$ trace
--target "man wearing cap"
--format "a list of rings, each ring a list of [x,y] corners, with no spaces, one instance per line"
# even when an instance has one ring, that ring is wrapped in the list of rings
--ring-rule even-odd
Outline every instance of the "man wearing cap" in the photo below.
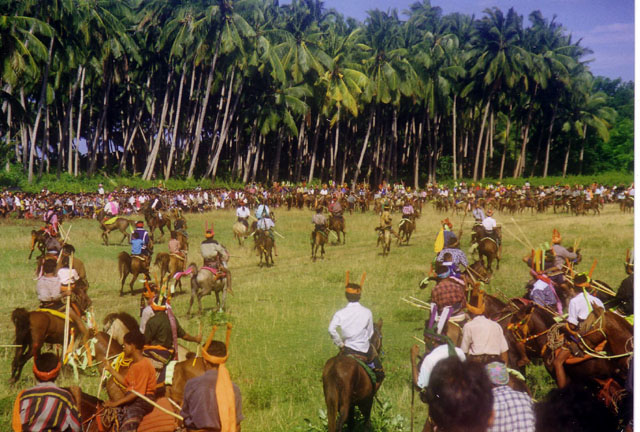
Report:
[[[144,229],[144,223],[142,220],[138,220],[135,225],[136,227],[133,233],[137,235],[140,240],[142,241],[141,254],[143,256],[147,259],[147,264],[149,264],[151,256],[151,252],[149,249],[149,236],[148,231]]]
[[[446,307],[452,308],[449,316],[453,315],[466,306],[465,287],[465,282],[452,274],[452,269],[442,263],[437,262],[435,269],[438,281],[431,293],[431,302],[436,304],[438,314],[442,314]]]
[[[343,217],[343,209],[336,194],[332,199],[328,207],[328,211],[330,212],[331,216],[337,219],[342,219]]]
[[[205,267],[209,267],[220,270],[226,267],[226,263],[229,257],[227,250],[214,238],[215,234],[213,226],[205,231],[205,240],[202,241],[200,247],[201,254],[203,258],[203,264]]]
[[[496,220],[492,217],[494,213],[493,209],[489,208],[486,213],[487,216],[482,220],[482,225],[484,229],[486,236],[494,240],[499,247],[500,244],[500,238],[497,232],[496,227],[497,229],[497,224]]]
[[[347,306],[335,313],[330,323],[328,330],[335,344],[341,349],[341,353],[345,355],[352,354],[361,358],[365,358],[368,363],[372,362],[374,366],[373,370],[376,376],[376,391],[379,387],[385,376],[378,354],[375,349],[370,343],[370,339],[374,331],[372,314],[370,310],[359,303],[366,273],[362,275],[361,284],[350,283],[347,271],[347,280],[345,290],[345,295],[348,301]],[[336,328],[340,328],[341,332],[339,334]]]
[[[31,431],[48,431],[81,432],[82,428],[78,406],[81,399],[81,392],[79,387],[70,387],[71,392],[55,385],[55,381],[61,368],[61,364],[57,356],[51,352],[46,352],[34,357],[33,372],[37,382],[35,386],[19,393],[14,404],[12,418],[12,428],[14,432]]]
[[[181,413],[184,419],[184,425],[188,432],[203,431],[240,432],[240,422],[244,419],[242,412],[242,398],[238,386],[232,382],[225,364],[228,358],[228,348],[231,325],[228,323],[226,344],[220,341],[212,340],[212,334],[201,352],[204,362],[205,374],[189,379],[184,388],[184,394]],[[216,329],[214,326],[213,333]]]
[[[493,411],[494,413],[492,425],[489,427],[488,432],[535,432],[535,418],[533,410],[533,402],[531,398],[528,394],[514,390],[508,386],[509,380],[509,376],[507,368],[505,364],[500,362],[492,362],[485,366],[486,372],[493,386]]]
[[[446,262],[445,256],[449,253],[449,258],[452,265],[457,269],[465,268],[468,267],[468,261],[465,253],[458,247],[459,245],[458,239],[454,237],[450,237],[448,241],[452,243],[447,245],[437,254],[436,261],[441,263]]]
[[[237,220],[243,224],[244,224],[248,230],[249,226],[248,219],[250,215],[250,211],[248,207],[246,207],[247,201],[246,199],[242,199],[239,206],[236,211]]]

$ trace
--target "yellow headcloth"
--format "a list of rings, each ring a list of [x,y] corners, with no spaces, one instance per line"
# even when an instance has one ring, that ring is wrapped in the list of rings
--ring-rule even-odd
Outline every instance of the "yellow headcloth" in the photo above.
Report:
[[[560,243],[562,239],[561,235],[560,234],[557,229],[553,229],[552,239],[552,243]]]
[[[218,327],[214,325],[208,338],[202,349],[202,353],[203,357],[207,362],[218,365],[218,376],[216,386],[216,396],[221,426],[220,432],[236,432],[236,412],[235,397],[232,382],[228,371],[225,365],[229,355],[229,346],[232,324],[227,322],[226,342],[225,340],[226,354],[224,357],[219,357],[209,354],[207,351]]]
[[[347,271],[346,274],[345,288],[345,292],[351,294],[361,294],[362,288],[363,287],[366,276],[366,272],[363,272],[360,285],[354,284],[355,283],[350,284],[349,281],[349,271]]]

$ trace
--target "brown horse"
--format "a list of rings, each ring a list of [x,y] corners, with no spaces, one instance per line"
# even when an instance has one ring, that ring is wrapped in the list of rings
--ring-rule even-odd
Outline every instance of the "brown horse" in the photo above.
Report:
[[[349,430],[353,430],[354,412],[353,407],[357,406],[364,418],[365,428],[371,429],[370,418],[373,401],[377,389],[373,384],[368,374],[360,364],[352,357],[340,353],[326,362],[323,370],[322,377],[325,400],[327,406],[328,432],[341,432],[345,421],[347,421]],[[380,319],[374,326],[374,331],[369,342],[379,353],[382,345],[382,320]]]
[[[39,353],[44,343],[59,344],[63,344],[65,320],[59,317],[43,311],[32,311],[30,312],[23,308],[16,308],[11,315],[11,319],[15,327],[15,345],[20,345],[16,348],[12,365],[12,369],[10,382],[14,383],[19,379],[23,366],[30,358]],[[83,311],[89,306],[91,301],[83,289],[76,287],[73,291],[73,298],[79,309]],[[69,322],[73,325],[72,321]]]
[[[382,245],[382,256],[386,256],[390,253],[391,239],[391,229],[383,229],[377,226],[376,230],[378,233],[378,235],[376,247]]]
[[[45,243],[49,236],[49,234],[43,229],[38,230],[31,230],[31,246],[30,253],[28,259],[30,260],[35,249],[37,247],[40,252],[40,256],[44,256],[46,253],[46,248]]]
[[[107,224],[98,215],[98,220],[100,224],[102,231],[102,238],[105,245],[108,246],[109,244],[109,238],[108,234],[112,232],[117,230],[121,232],[123,236],[119,243],[121,245],[126,238],[130,242],[130,235],[134,230],[135,222],[128,219],[119,217],[111,223]]]
[[[473,229],[478,245],[477,249],[480,260],[486,259],[487,263],[485,267],[491,271],[494,258],[497,263],[497,269],[499,269],[499,265],[501,252],[501,248],[492,238],[485,236],[485,232],[481,225],[475,225]],[[500,238],[500,227],[496,227],[496,232]]]
[[[67,244],[63,246],[60,259],[54,255],[45,255],[37,258],[37,263],[36,274],[40,275],[42,271],[42,266],[46,260],[56,260],[56,275],[60,268],[68,266],[70,260],[69,255],[76,250],[71,246],[73,245]],[[79,279],[76,284],[79,288],[88,289],[89,285],[85,267],[83,261],[74,256],[73,261],[73,268],[78,273]]]
[[[171,230],[171,220],[169,214],[162,214],[162,217],[150,207],[150,202],[149,205],[145,205],[142,209],[143,214],[146,222],[149,228],[149,234],[151,239],[154,240],[154,234],[153,234],[156,229],[159,229],[162,237],[164,236],[164,230],[165,226],[168,230]]]
[[[225,306],[227,291],[231,292],[231,279],[229,270],[225,268],[224,273],[219,273],[215,274],[205,268],[198,269],[194,263],[191,263],[188,268],[191,272],[192,276],[191,281],[191,296],[187,314],[189,317],[194,300],[198,301],[198,313],[202,315],[202,309],[201,298],[214,292],[216,296],[216,306],[219,311],[223,311]],[[222,293],[222,301],[220,298],[220,293]]]
[[[186,258],[173,254],[163,252],[157,254],[154,264],[160,268],[160,279],[164,281],[164,276],[168,273],[169,277],[174,277],[177,273],[185,270]],[[179,287],[181,294],[183,291],[181,282],[181,278],[176,278],[176,286]]]
[[[415,215],[410,215],[408,216],[404,216],[399,223],[398,230],[399,235],[397,240],[397,244],[400,245],[401,243],[408,244],[412,234],[415,229]]]
[[[328,230],[335,232],[337,239],[337,243],[340,244],[340,234],[342,234],[342,244],[346,244],[346,234],[345,230],[346,226],[346,223],[343,216],[330,215],[328,225]]]
[[[171,385],[166,385],[166,396],[181,405],[183,398],[185,384],[189,379],[203,375],[206,371],[203,358],[201,357],[197,357],[194,362],[193,356],[189,356],[186,360],[181,361],[175,364],[173,376]]]
[[[262,266],[262,262],[263,258],[267,267],[274,264],[272,252],[274,241],[271,237],[268,232],[260,229],[255,231],[254,238],[254,249],[256,249],[257,253],[260,258],[259,266]]]
[[[321,259],[325,259],[324,258],[325,251],[324,246],[328,239],[328,233],[318,230],[314,230],[311,234],[311,258],[315,261],[317,257],[317,253],[319,248],[321,253]]]
[[[123,296],[123,289],[126,279],[129,274],[132,274],[132,278],[130,282],[130,286],[131,294],[134,295],[133,287],[139,274],[144,274],[148,280],[151,280],[148,264],[144,258],[136,256],[132,256],[128,253],[123,251],[118,254],[118,267],[121,280],[120,296]]]
[[[239,246],[243,245],[245,239],[250,236],[255,232],[257,225],[256,221],[247,228],[241,221],[237,221],[233,224],[232,229],[234,236],[238,241]]]

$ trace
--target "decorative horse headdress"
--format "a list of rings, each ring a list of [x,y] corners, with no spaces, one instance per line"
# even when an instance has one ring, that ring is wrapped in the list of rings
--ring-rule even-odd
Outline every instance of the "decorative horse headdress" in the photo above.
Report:
[[[562,238],[558,230],[554,228],[553,230],[552,237],[552,243],[557,244],[561,242]]]
[[[347,271],[346,274],[345,288],[345,292],[351,294],[361,294],[362,288],[363,287],[366,276],[366,272],[363,272],[361,278],[360,284],[350,283],[349,280],[349,271]]]

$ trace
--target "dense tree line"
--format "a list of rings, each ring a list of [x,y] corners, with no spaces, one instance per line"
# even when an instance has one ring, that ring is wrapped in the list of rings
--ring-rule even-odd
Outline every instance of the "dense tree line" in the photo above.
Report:
[[[1,103],[0,140],[6,162],[21,164],[31,179],[44,172],[139,174],[144,178],[224,176],[243,181],[334,179],[347,182],[405,178],[410,184],[443,176],[474,178],[586,173],[605,169],[630,170],[633,159],[633,84],[593,76],[584,58],[591,52],[572,37],[562,25],[536,11],[529,14],[527,26],[515,10],[487,9],[481,19],[457,13],[445,15],[428,0],[417,2],[399,16],[397,11],[369,11],[364,24],[325,8],[320,0],[295,0],[284,6],[273,0],[0,0]]]

